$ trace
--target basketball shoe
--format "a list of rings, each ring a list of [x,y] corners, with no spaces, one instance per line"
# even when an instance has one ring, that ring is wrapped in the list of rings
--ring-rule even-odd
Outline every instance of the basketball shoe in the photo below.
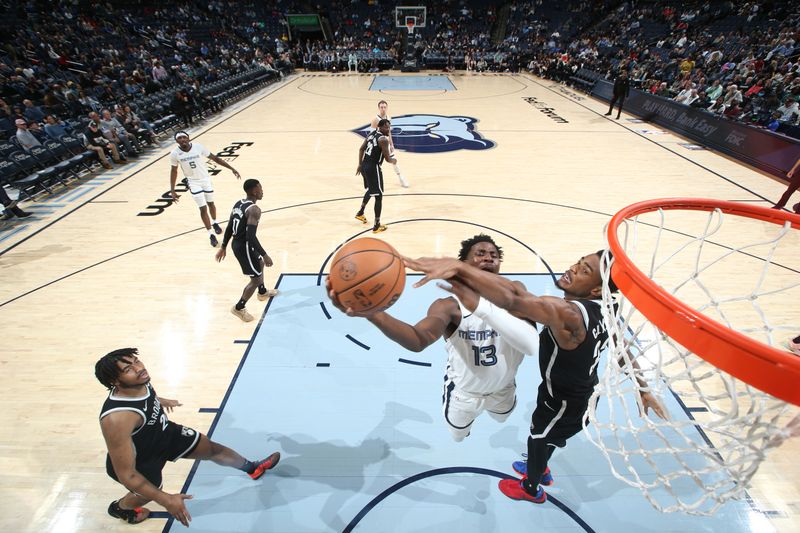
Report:
[[[222,228],[220,226],[217,222],[212,223],[212,227],[215,233],[218,234],[222,234],[223,232]]]
[[[527,478],[527,463],[524,461],[514,461],[512,465],[513,470],[522,476],[522,480]],[[550,486],[554,483],[553,477],[548,466],[540,479],[540,484],[546,486]]]
[[[372,232],[373,233],[379,233],[387,230],[387,226],[380,224],[378,224],[373,227]]]
[[[209,235],[210,239],[210,242],[211,246],[216,248],[218,245],[219,244],[217,239],[215,235]]]
[[[544,490],[540,485],[537,489],[536,495],[532,495],[527,492],[523,486],[526,480],[510,479],[504,479],[499,482],[498,486],[501,492],[508,497],[515,500],[519,500],[528,501],[539,504],[545,503],[547,498]]]
[[[355,219],[359,220],[360,221],[364,224],[365,224],[368,222],[367,218],[363,215],[361,215],[357,214],[356,216],[355,214]]]
[[[243,322],[249,322],[254,320],[254,317],[244,308],[240,310],[234,305],[231,309],[231,313],[236,316],[240,318]]]
[[[271,469],[275,467],[278,463],[280,459],[280,452],[275,452],[265,459],[261,461],[253,472],[247,474],[254,480],[259,479],[266,471]]]
[[[264,292],[265,293],[258,292],[257,295],[258,300],[263,301],[275,296],[279,293],[279,291],[275,289],[269,289]]]

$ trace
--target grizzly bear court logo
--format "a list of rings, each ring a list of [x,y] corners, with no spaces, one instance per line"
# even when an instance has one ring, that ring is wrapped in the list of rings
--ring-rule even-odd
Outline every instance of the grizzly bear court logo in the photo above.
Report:
[[[423,115],[412,114],[392,117],[391,122],[392,139],[396,150],[419,153],[430,153],[447,152],[457,150],[483,150],[495,147],[495,142],[484,138],[475,128],[478,119],[464,116]],[[352,131],[366,138],[372,130],[371,126],[367,124]]]

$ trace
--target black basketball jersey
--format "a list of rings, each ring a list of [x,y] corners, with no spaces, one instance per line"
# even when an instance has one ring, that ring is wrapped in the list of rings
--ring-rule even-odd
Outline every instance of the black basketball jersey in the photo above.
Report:
[[[142,419],[142,423],[131,435],[138,459],[143,459],[162,456],[169,443],[169,439],[164,438],[169,422],[166,412],[162,407],[151,384],[147,384],[147,394],[137,398],[129,398],[115,395],[112,389],[101,410],[100,419],[112,413],[122,411],[131,411],[139,414]]]
[[[243,242],[246,240],[247,210],[255,204],[254,202],[248,199],[244,199],[237,201],[232,210],[229,221],[229,224],[232,229],[232,235],[234,240]]]
[[[597,369],[600,353],[607,343],[608,335],[599,302],[594,300],[573,300],[572,303],[578,306],[582,313],[587,333],[582,343],[573,350],[564,350],[558,346],[549,327],[545,327],[540,336],[539,364],[542,377],[542,384],[551,396],[557,398],[589,398],[598,382]]]
[[[366,141],[366,145],[363,162],[364,164],[379,165],[383,162],[384,159],[382,150],[379,144],[379,139],[385,136],[377,129],[368,135]]]

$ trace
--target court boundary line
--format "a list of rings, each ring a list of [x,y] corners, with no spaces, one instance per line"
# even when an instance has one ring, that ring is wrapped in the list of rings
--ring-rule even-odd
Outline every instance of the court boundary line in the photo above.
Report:
[[[608,120],[613,124],[661,148],[723,180],[751,194],[764,201],[770,201],[769,199],[749,189],[745,186],[708,167],[681,154],[676,151],[653,140],[620,122]],[[548,87],[534,79],[533,75],[526,72],[520,74],[529,79],[538,86],[600,117],[605,118],[603,114],[575,100],[568,98],[567,96]],[[597,102],[602,102],[601,100],[587,92],[587,97]],[[704,146],[706,150],[720,156],[719,152]],[[674,135],[680,136],[681,135],[667,128],[663,129]],[[746,165],[736,159],[735,163],[746,167]],[[651,124],[643,119],[645,124]]]
[[[120,253],[59,277],[0,303],[0,308],[22,298],[63,280],[110,261],[151,246],[198,231],[205,230],[205,227],[199,227],[163,238]],[[446,196],[476,198],[499,200],[509,200],[519,202],[536,204],[553,207],[558,207],[602,216],[610,218],[614,215],[578,206],[521,198],[461,193],[394,193],[383,195],[387,197],[437,196]],[[272,213],[294,208],[347,200],[361,199],[362,195],[329,199],[318,200],[274,208],[262,211],[262,215],[266,213]],[[347,242],[371,230],[367,228],[341,244],[331,252],[318,273],[318,284],[320,284],[324,266],[341,246]],[[776,266],[795,273],[800,273],[800,269],[793,268],[779,263],[772,263]],[[552,268],[531,248],[521,242],[524,248],[530,249],[539,258],[553,274]],[[401,222],[418,221],[423,221],[428,219],[407,219],[402,221],[388,223],[390,225]],[[712,241],[706,241],[715,246],[729,249],[731,248]],[[688,235],[678,231],[666,228],[669,232],[684,236]],[[740,252],[749,257],[757,259],[763,259],[746,252]],[[464,221],[452,220],[454,222],[459,222],[467,224],[480,225]],[[516,238],[508,237],[516,242],[520,242]]]

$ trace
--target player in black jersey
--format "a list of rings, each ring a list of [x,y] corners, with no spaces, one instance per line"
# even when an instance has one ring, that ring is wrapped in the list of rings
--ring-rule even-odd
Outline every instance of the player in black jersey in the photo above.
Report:
[[[387,230],[387,226],[380,224],[380,218],[382,209],[383,185],[383,177],[381,169],[381,165],[384,159],[394,164],[397,160],[391,155],[388,136],[390,132],[390,121],[382,118],[377,125],[377,129],[368,135],[359,149],[359,160],[356,175],[361,174],[366,191],[360,208],[355,218],[366,224],[368,219],[364,216],[365,209],[371,196],[375,198],[374,210],[375,218],[372,233],[378,233]]]
[[[547,465],[556,447],[565,447],[567,439],[581,431],[590,396],[598,382],[597,367],[600,353],[609,338],[601,312],[602,280],[599,268],[603,250],[583,257],[563,274],[556,284],[564,293],[564,297],[536,296],[522,289],[520,285],[494,274],[477,269],[454,259],[406,259],[406,266],[427,274],[414,286],[419,286],[433,279],[444,279],[453,285],[451,292],[458,293],[463,284],[496,305],[505,309],[515,316],[542,324],[544,328],[540,336],[539,360],[542,378],[527,444],[528,452],[527,462],[517,462],[512,466],[524,478],[502,480],[499,484],[500,490],[510,498],[541,503],[546,502],[546,495],[541,485],[552,485],[553,478]],[[648,390],[647,383],[636,375],[645,415],[651,407],[660,418],[666,418],[664,408]]]
[[[130,490],[125,496],[109,505],[108,512],[111,516],[125,520],[129,523],[139,523],[148,518],[150,511],[142,507],[152,500],[159,504],[184,525],[188,527],[191,517],[183,501],[193,496],[184,494],[169,494],[161,490],[162,482],[162,470],[166,463],[181,458],[212,461],[220,465],[232,467],[247,473],[252,479],[257,479],[278,463],[280,456],[278,451],[263,460],[249,461],[233,450],[215,442],[192,429],[168,420],[167,413],[182,405],[177,401],[158,397],[150,383],[150,377],[138,356],[137,348],[124,348],[106,354],[95,365],[95,376],[110,392],[101,410],[100,424],[108,449],[106,467],[108,475]]]
[[[267,290],[263,282],[263,266],[271,267],[273,262],[258,240],[256,233],[262,210],[255,203],[263,198],[263,190],[261,185],[256,179],[247,179],[243,187],[247,195],[245,199],[237,201],[232,210],[221,247],[216,254],[216,261],[221,262],[226,256],[226,250],[228,242],[233,239],[232,249],[244,274],[250,277],[250,281],[246,286],[239,301],[232,307],[231,312],[246,323],[255,319],[245,308],[246,303],[258,288],[258,300],[265,300],[278,294],[278,291],[273,289]]]

